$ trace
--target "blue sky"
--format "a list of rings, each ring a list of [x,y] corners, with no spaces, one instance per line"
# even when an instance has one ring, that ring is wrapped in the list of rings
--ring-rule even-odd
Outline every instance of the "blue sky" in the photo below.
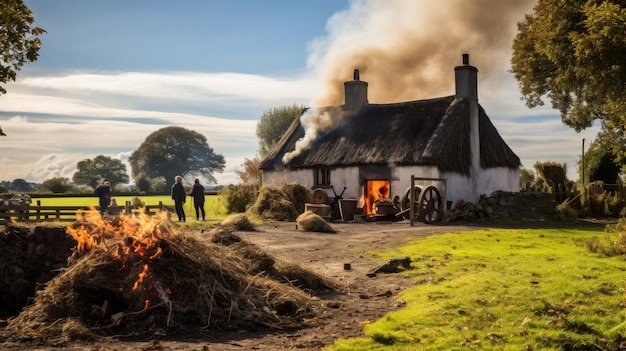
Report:
[[[569,177],[574,179],[582,138],[593,139],[597,130],[588,130],[579,134],[562,125],[557,112],[547,107],[530,110],[521,103],[517,85],[509,72],[510,49],[517,21],[532,10],[535,0],[511,3],[498,0],[444,0],[437,2],[422,0],[326,0],[304,1],[272,0],[187,1],[137,0],[132,1],[60,0],[25,0],[40,27],[47,29],[38,61],[25,66],[0,99],[0,125],[8,136],[0,138],[0,180],[24,179],[37,182],[53,177],[71,177],[78,161],[101,154],[126,160],[150,133],[169,125],[177,125],[204,133],[210,146],[227,159],[226,171],[215,175],[221,185],[238,182],[234,171],[241,168],[244,157],[254,157],[258,144],[255,134],[256,123],[264,111],[279,105],[302,104],[309,106],[341,102],[342,82],[350,79],[353,68],[361,69],[361,79],[370,83],[370,102],[383,103],[453,95],[453,67],[461,63],[461,53],[470,53],[470,63],[479,68],[479,100],[506,141],[521,158],[524,167],[531,168],[534,161],[555,161],[568,163]],[[491,8],[490,14],[482,13],[485,6]]]

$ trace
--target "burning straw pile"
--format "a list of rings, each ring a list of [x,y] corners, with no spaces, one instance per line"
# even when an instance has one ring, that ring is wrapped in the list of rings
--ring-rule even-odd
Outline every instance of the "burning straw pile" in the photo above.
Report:
[[[253,244],[241,241],[228,227],[218,227],[212,230],[209,237],[201,242],[193,237],[177,234],[170,222],[165,219],[127,216],[104,221],[97,215],[82,222],[77,222],[67,230],[78,242],[75,254],[71,257],[70,267],[48,283],[45,289],[38,292],[34,303],[26,308],[6,328],[19,338],[37,338],[52,343],[103,335],[147,336],[167,334],[180,331],[251,329],[267,328],[276,329],[298,328],[315,318],[316,304],[302,288],[321,289],[332,288],[332,284],[325,279],[303,269],[287,265],[275,265],[276,261]]]

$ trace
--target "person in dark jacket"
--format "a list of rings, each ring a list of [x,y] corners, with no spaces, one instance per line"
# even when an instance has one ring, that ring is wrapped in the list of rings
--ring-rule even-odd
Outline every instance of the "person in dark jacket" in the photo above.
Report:
[[[110,182],[106,179],[102,179],[100,184],[95,190],[95,195],[99,196],[99,201],[100,211],[101,215],[104,215],[111,201],[111,195]]]
[[[205,200],[205,189],[200,183],[198,178],[194,179],[194,184],[191,191],[189,195],[193,197],[194,201],[194,205],[197,221],[200,217],[200,212],[202,215],[202,220],[205,221],[205,210],[204,206]]]
[[[171,189],[171,197],[175,203],[175,210],[179,220],[179,222],[185,222],[186,218],[185,219],[184,204],[186,201],[186,197],[187,195],[183,185],[182,184],[182,176],[175,176],[175,182]]]

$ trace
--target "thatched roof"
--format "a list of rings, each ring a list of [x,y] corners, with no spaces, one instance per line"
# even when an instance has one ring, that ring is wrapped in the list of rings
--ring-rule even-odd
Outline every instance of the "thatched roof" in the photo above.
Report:
[[[452,96],[447,97],[390,104],[368,104],[356,114],[342,114],[335,126],[317,138],[308,149],[286,163],[282,161],[285,154],[295,149],[295,143],[306,135],[298,119],[291,126],[269,155],[262,162],[261,169],[355,166],[368,164],[427,165],[436,165],[440,170],[469,174],[470,164],[470,147],[469,100]],[[485,168],[498,167],[518,168],[521,160],[507,145],[491,122],[483,109],[479,105],[479,119],[481,166]]]

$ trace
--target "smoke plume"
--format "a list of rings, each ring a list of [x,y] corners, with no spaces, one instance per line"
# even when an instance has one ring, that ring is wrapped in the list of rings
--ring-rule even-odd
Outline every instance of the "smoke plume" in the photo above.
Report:
[[[353,0],[347,10],[334,14],[327,23],[328,35],[312,42],[308,65],[323,80],[309,106],[316,107],[341,105],[344,101],[344,82],[352,79],[352,71],[359,68],[361,80],[369,82],[368,93],[369,103],[389,103],[452,95],[454,91],[454,67],[460,65],[462,53],[470,53],[470,64],[479,68],[479,82],[494,79],[510,68],[511,47],[517,28],[517,22],[521,21],[524,14],[530,13],[537,0],[502,1],[497,0]],[[333,116],[315,116],[307,115],[300,120],[307,134],[292,154],[288,155],[285,161],[297,155],[319,134],[332,124]],[[315,107],[308,113],[315,114]]]

